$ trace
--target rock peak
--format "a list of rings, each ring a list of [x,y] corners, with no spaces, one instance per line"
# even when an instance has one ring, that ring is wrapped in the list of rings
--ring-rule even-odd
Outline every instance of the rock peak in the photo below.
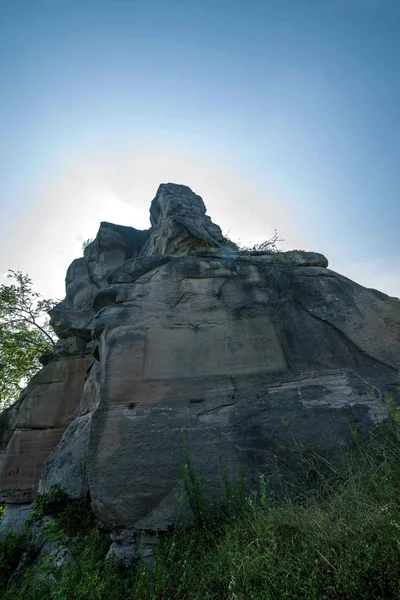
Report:
[[[223,242],[223,236],[220,228],[212,222],[210,217],[206,213],[206,208],[201,197],[193,192],[188,186],[169,183],[160,185],[150,207],[150,219],[153,230],[150,236],[150,240],[141,254],[184,254],[196,250],[221,246]]]

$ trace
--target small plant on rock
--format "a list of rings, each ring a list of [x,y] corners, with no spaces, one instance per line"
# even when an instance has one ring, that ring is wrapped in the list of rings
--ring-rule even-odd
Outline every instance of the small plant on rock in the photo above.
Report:
[[[245,246],[240,248],[240,251],[246,253],[257,252],[272,253],[276,253],[281,252],[277,244],[285,240],[279,238],[276,229],[273,235],[270,239],[258,244],[254,244],[251,246]]]

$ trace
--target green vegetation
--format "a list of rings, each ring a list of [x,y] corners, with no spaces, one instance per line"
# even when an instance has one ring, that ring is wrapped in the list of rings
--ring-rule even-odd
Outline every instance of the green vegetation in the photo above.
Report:
[[[155,562],[151,568],[142,561],[128,568],[106,557],[110,542],[108,535],[102,532],[92,517],[86,501],[69,501],[60,491],[38,500],[35,519],[50,512],[53,518],[46,530],[51,539],[68,547],[71,558],[60,567],[50,560],[25,569],[0,596],[5,600],[129,600],[220,600],[276,600],[372,600],[400,598],[400,442],[398,409],[392,403],[392,418],[365,442],[356,439],[356,446],[340,464],[331,464],[311,452],[299,458],[309,470],[308,483],[271,495],[264,477],[260,476],[260,489],[257,495],[245,495],[242,474],[233,486],[222,472],[226,494],[221,502],[206,502],[205,487],[192,468],[188,455],[182,468],[183,489],[194,514],[194,525],[190,529],[178,524],[169,534],[161,537],[155,551]],[[0,547],[0,570],[3,586],[21,552],[17,542],[17,550],[7,551],[9,540]]]
[[[84,533],[88,533],[96,524],[89,502],[84,498],[71,500],[63,490],[56,489],[46,494],[36,496],[33,509],[30,514],[30,518],[27,526],[30,527],[36,523],[40,522],[43,517],[51,516],[57,520],[58,529],[63,531],[67,537],[81,536]]]
[[[30,548],[30,545],[28,533],[24,531],[23,533],[15,532],[10,532],[7,537],[5,542],[0,545],[0,589],[4,588],[7,584],[17,568],[24,554],[28,552]]]
[[[28,381],[41,367],[39,357],[45,353],[51,351],[55,344],[55,338],[46,319],[47,311],[56,303],[51,300],[41,298],[40,294],[33,291],[31,278],[21,272],[9,270],[8,276],[12,281],[11,285],[0,284],[0,410],[8,406],[18,399],[19,394]]]
[[[237,242],[231,239],[229,234],[230,234],[229,230],[227,233],[223,235],[223,242],[228,245],[232,247],[235,251],[239,252],[241,248],[240,247],[240,242]]]

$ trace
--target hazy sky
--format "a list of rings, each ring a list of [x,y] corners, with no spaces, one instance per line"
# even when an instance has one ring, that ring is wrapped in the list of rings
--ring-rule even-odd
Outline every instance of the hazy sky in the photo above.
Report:
[[[276,228],[288,246],[323,252],[333,268],[363,284],[400,297],[400,167],[400,0],[0,0],[0,275],[9,268],[27,271],[46,295],[62,296],[66,267],[80,253],[83,239],[94,237],[101,220],[148,228],[148,207],[160,182],[184,183],[203,196],[210,215],[232,237],[246,242],[266,240]]]

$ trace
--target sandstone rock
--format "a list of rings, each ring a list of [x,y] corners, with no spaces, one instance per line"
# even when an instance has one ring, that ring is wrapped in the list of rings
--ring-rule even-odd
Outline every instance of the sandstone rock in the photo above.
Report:
[[[84,249],[84,257],[76,260],[69,267],[66,278],[66,298],[51,311],[51,325],[60,338],[76,336],[89,340],[90,336],[91,323],[93,316],[93,299],[98,290],[107,283],[107,278],[111,272],[128,259],[139,255],[143,245],[149,236],[149,232],[137,230],[133,228],[102,222],[95,240]]]
[[[100,398],[99,377],[99,366],[96,361],[90,368],[85,382],[81,400],[74,413],[75,419],[66,430],[60,442],[48,457],[43,466],[37,492],[44,494],[56,489],[60,489],[64,491],[73,499],[87,496],[88,492],[87,467],[87,457],[92,413],[97,407]]]
[[[206,209],[201,197],[192,192],[190,187],[168,183],[160,185],[155,198],[152,202],[150,210],[150,218],[152,229],[148,239],[141,251],[142,256],[157,254],[182,255],[192,251],[221,246],[224,242],[221,229],[211,221],[210,217],[206,215]]]
[[[50,429],[24,430],[14,430],[6,449],[0,458],[0,483],[1,487],[0,498],[1,502],[27,503],[32,501],[36,492],[42,468],[46,459],[60,441],[63,433],[63,428],[54,428]]]
[[[220,247],[224,241],[220,228],[211,222],[210,217],[205,214],[206,210],[202,199],[185,186],[170,184],[161,184],[151,207],[151,229],[143,231],[128,227],[102,222],[95,240],[85,248],[84,256],[72,262],[67,272],[66,281],[66,298],[51,311],[51,325],[60,338],[82,338],[89,342],[92,319],[94,315],[93,306],[94,298],[101,288],[105,287],[110,277],[114,283],[121,277],[128,283],[133,272],[145,271],[151,263],[154,254],[181,254],[196,249]],[[155,261],[170,260],[154,257]],[[136,263],[128,259],[137,259],[141,257]]]
[[[258,485],[259,473],[263,473],[271,485],[298,475],[298,446],[310,447],[329,458],[338,457],[352,440],[351,429],[366,433],[388,415],[385,393],[400,399],[400,302],[373,290],[369,290],[328,269],[328,260],[319,253],[296,251],[281,253],[241,253],[225,243],[219,228],[206,215],[202,200],[187,187],[162,183],[151,206],[151,229],[143,232],[102,222],[97,239],[86,248],[84,257],[73,262],[67,274],[67,298],[54,309],[52,321],[62,339],[55,349],[59,362],[51,361],[41,373],[41,385],[29,386],[19,402],[2,416],[3,467],[0,482],[1,498],[15,502],[26,502],[32,497],[43,463],[40,491],[62,486],[72,498],[89,492],[96,515],[113,536],[112,552],[126,560],[137,554],[137,532],[165,530],[179,517],[190,519],[182,503],[181,469],[187,462],[186,448],[195,471],[217,495],[223,493],[221,467],[234,481],[241,463],[249,489]],[[93,365],[86,353],[93,349]]]
[[[78,336],[85,338],[89,341],[90,335],[91,321],[93,317],[93,297],[100,287],[92,278],[89,271],[88,266],[84,258],[74,260],[67,271],[66,280],[66,298],[49,312],[51,317],[50,323],[57,335],[61,338],[66,338]]]
[[[169,262],[172,258],[171,256],[163,255],[153,255],[151,256],[147,256],[131,259],[124,262],[121,266],[111,273],[109,279],[109,283],[131,283],[146,273],[155,269]]]
[[[33,378],[26,389],[22,392],[15,425],[15,429],[46,429],[64,426],[72,421],[76,409],[81,399],[85,379],[88,368],[92,361],[92,357],[85,357],[81,359],[77,358],[63,359],[50,363],[37,374]]]
[[[177,517],[181,493],[180,466],[184,460],[183,448],[185,436],[195,470],[210,485],[218,489],[221,479],[220,460],[233,478],[239,460],[243,465],[249,485],[256,485],[257,474],[262,472],[273,481],[296,468],[294,440],[334,457],[351,438],[350,425],[364,431],[388,413],[383,398],[384,390],[398,390],[400,305],[321,267],[297,267],[295,262],[283,261],[280,266],[259,260],[187,256],[174,259],[134,282],[112,286],[108,303],[95,317],[93,330],[98,344],[100,402],[92,418],[88,463],[89,487],[94,508],[100,518],[109,528],[166,529]],[[316,313],[325,305],[329,321]],[[393,350],[389,358],[386,347]]]
[[[84,356],[86,353],[87,341],[80,337],[70,336],[71,337],[61,338],[57,341],[56,346],[50,357],[49,363],[54,356],[61,357]]]
[[[328,268],[328,261],[324,255],[317,253],[294,250],[291,251],[275,253],[259,252],[249,252],[248,262],[255,264],[261,263],[279,266],[299,266]],[[242,262],[246,261],[246,254],[244,255],[239,255],[237,259]]]
[[[3,542],[7,536],[12,531],[21,531],[28,520],[33,506],[33,502],[28,504],[6,504],[4,515],[0,522],[0,542]]]
[[[32,380],[22,393],[19,401],[2,415],[3,441],[0,457],[0,502],[29,503],[36,492],[42,468],[45,461],[60,441],[65,430],[74,418],[76,409],[81,401],[85,376],[92,359],[88,358],[70,358],[48,363]]]
[[[97,286],[101,287],[107,283],[107,276],[127,259],[135,257],[139,255],[145,243],[149,236],[150,232],[137,230],[131,227],[120,226],[105,222],[101,222],[99,231],[95,240],[85,248],[84,255],[84,260],[87,265],[90,278],[95,282]]]
[[[75,419],[65,432],[61,440],[45,462],[41,472],[41,479],[39,483],[38,490],[40,494],[48,493],[55,489],[60,489],[65,491],[71,499],[86,497],[89,491],[88,486],[86,468],[86,461],[90,430],[91,414],[87,414]]]
[[[154,548],[157,541],[156,535],[150,535],[145,532],[141,532],[124,529],[124,530],[117,532],[111,534],[112,543],[106,558],[114,557],[127,566],[140,558],[149,565],[153,564],[154,554]]]

